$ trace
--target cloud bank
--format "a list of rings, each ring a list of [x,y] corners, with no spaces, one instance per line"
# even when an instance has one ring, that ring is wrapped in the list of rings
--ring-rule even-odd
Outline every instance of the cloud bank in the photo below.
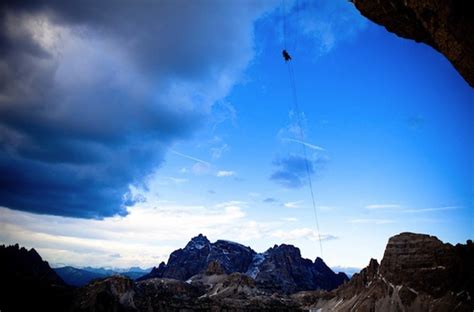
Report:
[[[254,21],[269,7],[258,2],[227,1],[223,2],[164,1],[152,2],[80,1],[7,1],[0,5],[0,166],[0,205],[14,209],[46,214],[87,218],[98,218],[127,214],[126,206],[135,202],[129,191],[129,185],[140,184],[144,177],[162,163],[166,149],[177,140],[188,137],[206,118],[213,103],[225,97],[253,56],[252,35]]]
[[[299,228],[297,224],[288,225],[288,220],[259,220],[250,217],[246,211],[254,209],[243,201],[229,201],[208,205],[183,205],[171,202],[137,204],[126,217],[119,216],[107,217],[101,220],[46,215],[42,215],[0,207],[0,241],[9,244],[19,243],[23,246],[36,248],[46,260],[55,265],[87,266],[93,263],[98,266],[128,267],[133,266],[149,267],[158,265],[162,261],[166,261],[172,251],[185,245],[189,239],[202,232],[211,239],[232,239],[244,244],[249,244],[254,248],[258,246],[265,249],[274,244],[291,240],[301,246],[307,240],[313,241],[319,239],[317,233],[307,228]],[[327,240],[334,238],[332,234],[321,234],[321,240]]]

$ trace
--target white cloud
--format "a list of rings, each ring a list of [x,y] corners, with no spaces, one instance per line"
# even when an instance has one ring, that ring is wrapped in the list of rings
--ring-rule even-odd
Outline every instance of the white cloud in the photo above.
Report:
[[[215,207],[217,208],[221,208],[231,206],[244,206],[248,204],[244,201],[231,200],[233,201],[228,201],[216,204]]]
[[[220,170],[222,171],[218,171],[216,175],[218,177],[225,177],[234,176],[235,174],[235,172],[234,171],[230,171]]]
[[[302,200],[298,200],[300,201],[287,202],[283,204],[284,206],[284,207],[288,208],[293,209],[301,207],[301,205],[303,202]]]
[[[220,159],[224,152],[225,152],[229,150],[229,148],[228,144],[225,143],[217,147],[214,147],[210,149],[211,153],[211,157],[214,159]]]
[[[388,224],[396,222],[394,220],[386,219],[374,219],[366,218],[364,219],[353,219],[348,221],[349,223],[356,224]]]
[[[299,40],[305,39],[315,47],[309,51],[317,51],[318,56],[326,54],[333,50],[342,41],[350,40],[366,27],[367,23],[366,19],[361,18],[359,13],[349,1],[319,1],[312,3],[308,3],[304,11],[301,10],[290,19],[290,29],[296,27],[303,30]],[[292,42],[299,38],[294,39],[292,34],[289,39],[290,50],[292,47]],[[292,31],[297,32],[294,28]]]
[[[292,110],[289,113],[289,121],[287,125],[282,128],[278,131],[277,136],[282,141],[286,141],[293,140],[301,143],[303,138],[307,137],[308,122],[306,116],[304,112],[296,112]]]
[[[434,212],[441,211],[445,211],[461,209],[463,207],[457,206],[445,206],[443,207],[428,208],[412,209],[408,209],[402,210],[403,212],[412,213]]]
[[[446,206],[427,208],[402,209],[402,206],[397,204],[370,204],[372,205],[368,205],[364,208],[371,210],[381,210],[388,209],[388,210],[392,209],[398,211],[396,212],[405,213],[419,213],[428,212],[445,211],[454,210],[462,208],[463,207],[457,206]]]
[[[336,237],[332,235],[324,234],[319,235],[315,230],[308,228],[299,228],[287,231],[281,230],[274,231],[271,236],[278,238],[284,241],[292,241],[302,239],[306,239],[314,241],[318,241],[319,240],[323,241],[327,240],[336,239]]]
[[[323,206],[318,206],[318,208],[322,211],[333,211],[338,208],[334,206],[330,206],[322,205]]]
[[[282,221],[291,222],[297,222],[298,220],[297,218],[291,217],[284,217],[286,218],[281,218]]]
[[[210,169],[210,165],[205,163],[200,162],[196,162],[192,167],[191,170],[194,174],[199,175],[201,175],[209,173]]]
[[[182,184],[188,182],[189,180],[185,178],[167,177],[162,177],[157,179],[157,184],[163,185],[176,184]]]
[[[271,246],[271,242],[300,241],[294,243],[299,246],[306,240],[317,240],[318,236],[315,231],[307,228],[282,230],[286,222],[297,222],[296,218],[274,221],[268,220],[262,221],[250,218],[245,211],[251,208],[249,203],[237,200],[222,202],[211,205],[180,205],[173,201],[157,200],[148,200],[129,209],[129,215],[122,217],[107,217],[102,220],[73,218],[29,213],[0,207],[0,241],[7,244],[18,243],[23,246],[37,249],[44,258],[52,264],[82,266],[86,265],[128,267],[137,265],[143,267],[157,266],[161,261],[167,261],[169,254],[173,251],[184,246],[190,238],[200,233],[207,235],[210,240],[228,239],[247,244],[257,245],[265,249]],[[320,238],[325,241],[335,236],[324,234]],[[109,257],[118,253],[121,257]]]
[[[371,210],[384,209],[393,209],[400,208],[400,205],[396,204],[370,204],[372,205],[368,205],[364,208]]]
[[[56,263],[65,263],[78,266],[91,264],[99,266],[119,266],[123,267],[135,265],[146,267],[156,265],[161,261],[166,261],[170,252],[182,246],[192,237],[199,233],[203,233],[211,237],[220,238],[231,233],[240,239],[252,238],[263,235],[262,230],[266,225],[248,219],[243,209],[239,206],[242,202],[235,201],[217,204],[213,207],[199,206],[183,206],[170,203],[154,204],[144,204],[132,208],[126,217],[111,217],[101,220],[81,219],[28,213],[0,207],[0,240],[8,244],[18,243],[24,246],[37,248],[47,260]],[[119,253],[122,257],[110,259],[109,255]]]
[[[222,100],[218,102],[213,106],[213,114],[212,114],[214,124],[212,128],[213,133],[214,132],[218,126],[228,120],[234,125],[236,124],[237,118],[237,111],[233,105],[229,102],[224,100]]]

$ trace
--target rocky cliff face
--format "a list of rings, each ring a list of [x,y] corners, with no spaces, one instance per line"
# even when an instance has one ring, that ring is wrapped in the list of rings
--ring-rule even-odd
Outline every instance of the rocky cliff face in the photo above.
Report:
[[[318,257],[314,263],[310,260],[302,258],[299,249],[291,245],[282,244],[282,245],[271,248],[261,255],[261,261],[249,269],[250,276],[254,277],[260,288],[274,292],[287,294],[305,290],[314,290],[318,289],[329,290],[336,288],[348,280],[347,276],[343,273],[336,274]]]
[[[349,282],[331,293],[322,294],[309,292],[297,295],[299,300],[307,305],[326,311],[373,311],[472,311],[474,307],[473,295],[474,279],[474,246],[470,240],[465,245],[459,244],[455,246],[443,243],[435,237],[427,235],[408,233],[402,233],[389,239],[384,255],[380,265],[373,258],[368,266],[359,273],[355,274]]]
[[[425,292],[436,297],[442,296],[448,291],[461,291],[464,285],[460,281],[465,280],[467,273],[473,278],[472,272],[467,271],[468,267],[463,267],[463,261],[458,255],[455,247],[449,244],[443,244],[440,240],[433,236],[409,233],[404,233],[393,237],[389,239],[380,268],[380,274],[392,283],[396,285],[402,285]],[[472,249],[472,243],[465,246]],[[471,262],[470,268],[474,267],[474,262]]]
[[[226,273],[239,272],[245,272],[252,261],[256,253],[250,248],[237,243],[219,240],[212,244],[204,235],[200,234],[192,239],[183,249],[179,249],[171,253],[167,264],[161,263],[158,268],[154,268],[148,275],[143,276],[140,280],[154,277],[179,279],[184,281],[206,269],[209,263],[213,261],[218,261]]]
[[[72,311],[115,311],[119,312],[138,311],[134,301],[135,291],[135,286],[132,280],[123,276],[114,276],[101,280],[97,280],[78,290],[72,303]]]
[[[195,276],[186,282],[174,279],[160,278],[152,278],[134,283],[130,280],[124,277],[117,276],[94,282],[79,290],[74,302],[72,311],[118,311],[122,312],[141,311],[255,311],[301,311],[298,304],[288,298],[279,296],[272,296],[258,289],[253,279],[241,273],[224,274],[221,266],[216,262],[211,262],[209,270]]]
[[[47,262],[42,260],[41,256],[33,248],[29,250],[22,247],[21,249],[18,244],[13,246],[8,246],[0,245],[0,270],[6,270],[8,275],[13,274],[18,278],[22,279],[25,278],[37,280],[40,280],[48,284],[55,285],[64,285],[64,283],[60,277],[52,270]]]
[[[470,0],[391,0],[381,1],[359,0],[351,0],[362,14],[374,22],[384,26],[391,32],[399,36],[428,44],[446,56],[458,71],[470,85],[474,87],[474,34],[474,2]]]
[[[47,262],[42,260],[39,254],[33,249],[28,250],[17,245],[11,246],[1,246],[0,247],[0,274],[1,278],[0,289],[0,311],[64,311],[64,307],[68,305],[72,297],[72,290],[66,286],[59,276],[52,270]]]
[[[257,253],[250,248],[234,242],[219,240],[212,244],[204,235],[200,235],[191,239],[184,249],[175,250],[171,255],[167,264],[161,263],[158,268],[154,268],[150,274],[144,276],[139,280],[145,280],[151,278],[171,278],[186,281],[191,277],[202,272],[213,262],[219,263],[225,273],[244,273],[255,280],[259,288],[268,291],[288,294],[303,290],[313,290],[317,289],[332,290],[348,280],[347,276],[343,273],[336,274],[318,258],[314,264],[311,260],[302,258],[299,249],[291,245],[277,245],[261,254]]]

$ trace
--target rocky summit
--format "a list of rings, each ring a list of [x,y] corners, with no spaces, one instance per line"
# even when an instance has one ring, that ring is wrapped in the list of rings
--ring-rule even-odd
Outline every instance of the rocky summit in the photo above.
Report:
[[[272,292],[284,293],[286,294],[304,290],[314,290],[316,289],[329,290],[336,288],[349,279],[344,273],[334,273],[324,262],[321,258],[317,258],[315,262],[302,258],[299,249],[291,245],[282,244],[269,249],[265,253],[256,255],[255,260],[247,271],[250,276],[254,278],[259,286]]]
[[[289,245],[276,245],[263,253],[257,253],[249,247],[231,241],[219,240],[212,244],[204,235],[200,234],[195,237],[182,249],[178,249],[171,254],[167,264],[162,263],[148,274],[138,280],[144,280],[152,278],[170,278],[185,281],[207,269],[210,263],[217,261],[225,274],[242,273],[254,279],[259,288],[271,292],[287,294],[305,290],[332,290],[348,280],[347,276],[343,273],[334,273],[319,257],[315,262],[302,258],[299,248]]]
[[[250,248],[237,243],[219,240],[212,244],[204,235],[200,234],[192,239],[183,249],[179,249],[171,253],[167,264],[162,263],[157,267],[153,268],[150,274],[144,276],[139,280],[142,280],[153,277],[170,278],[181,280],[186,280],[206,269],[208,265],[211,261],[216,261],[220,263],[222,267],[227,273],[238,272],[244,273],[251,263],[256,253]]]
[[[380,265],[375,259],[371,259],[369,265],[359,273],[354,275],[349,282],[331,292],[326,293],[316,292],[308,292],[296,294],[294,298],[308,307],[324,311],[461,311],[473,311],[474,307],[473,295],[474,279],[474,245],[470,240],[465,244],[450,245],[444,243],[433,236],[411,233],[402,233],[390,238]]]

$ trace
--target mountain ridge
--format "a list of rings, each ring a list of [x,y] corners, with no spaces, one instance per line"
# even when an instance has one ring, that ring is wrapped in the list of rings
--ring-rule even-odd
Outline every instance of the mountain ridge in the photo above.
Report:
[[[138,267],[131,267],[127,269],[112,269],[98,268],[88,267],[78,268],[71,266],[65,266],[61,267],[52,268],[61,278],[67,285],[79,287],[83,286],[94,280],[116,275],[120,275],[128,277],[134,280],[144,275],[149,273],[151,269],[150,270],[142,269]]]
[[[470,239],[464,244],[449,245],[430,235],[404,232],[389,238],[381,263],[372,258],[365,268],[337,288],[327,291],[321,289],[298,291],[291,282],[296,276],[304,285],[313,272],[311,267],[316,266],[319,271],[329,269],[319,257],[314,262],[300,257],[299,248],[285,244],[273,246],[263,254],[254,254],[250,268],[259,268],[252,274],[272,277],[267,279],[251,278],[249,271],[228,273],[215,253],[205,269],[185,281],[166,277],[152,277],[137,281],[118,275],[95,280],[82,287],[74,288],[63,286],[53,271],[37,252],[15,246],[5,247],[0,245],[1,276],[0,309],[11,312],[36,310],[77,312],[96,311],[110,312],[115,311],[216,311],[336,311],[345,312],[354,311],[367,312],[371,311],[406,312],[427,311],[441,312],[445,311],[470,312],[474,309],[474,245]],[[201,256],[203,252],[213,250],[211,244],[199,244],[206,241],[200,239],[189,245],[187,251],[191,250]],[[234,244],[221,242],[217,245],[228,250],[250,250]],[[284,278],[285,283],[280,282],[279,277]]]
[[[299,248],[288,244],[275,245],[262,253],[257,253],[251,248],[235,242],[224,240],[218,240],[212,244],[205,235],[199,234],[191,239],[184,248],[177,249],[170,254],[168,263],[161,262],[158,267],[154,267],[150,273],[140,277],[138,281],[154,278],[171,278],[185,281],[195,275],[203,272],[213,260],[221,265],[224,272],[228,274],[235,273],[245,274],[255,279],[258,287],[270,291],[288,294],[303,290],[313,290],[317,289],[332,290],[347,281],[348,277],[343,273],[335,273],[326,265],[322,259],[317,258],[314,262],[308,259],[302,258]]]

